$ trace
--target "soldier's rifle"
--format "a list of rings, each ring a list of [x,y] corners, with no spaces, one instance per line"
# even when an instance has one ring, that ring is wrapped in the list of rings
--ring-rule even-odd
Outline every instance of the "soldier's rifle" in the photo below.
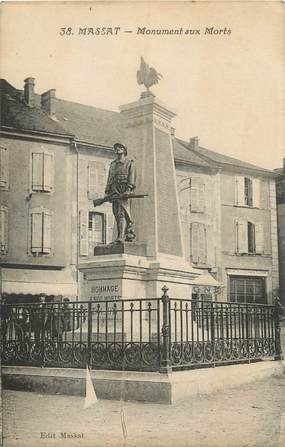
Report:
[[[118,200],[123,200],[137,198],[143,198],[149,195],[147,194],[136,194],[128,193],[125,193],[121,194],[116,194],[108,195],[102,198],[100,198],[93,200],[94,207],[100,206],[101,205],[106,202],[112,202]]]

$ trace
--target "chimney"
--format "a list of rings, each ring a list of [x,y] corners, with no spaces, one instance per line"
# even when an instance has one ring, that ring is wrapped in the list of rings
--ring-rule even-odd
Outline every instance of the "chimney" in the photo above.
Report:
[[[29,107],[34,107],[35,105],[35,95],[34,90],[35,82],[35,78],[29,77],[24,80],[24,99],[26,103]]]
[[[191,137],[190,140],[190,149],[195,150],[197,151],[199,148],[199,140],[198,136],[194,136],[196,137]]]
[[[282,173],[285,174],[285,158],[283,158],[283,168]]]
[[[55,113],[56,91],[55,89],[50,89],[42,94],[41,97],[41,105],[42,109],[52,117],[55,117]]]

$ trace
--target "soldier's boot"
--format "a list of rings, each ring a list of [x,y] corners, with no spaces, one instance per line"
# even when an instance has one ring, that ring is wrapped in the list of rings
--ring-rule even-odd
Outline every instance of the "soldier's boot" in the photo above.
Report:
[[[122,216],[119,220],[118,229],[118,236],[116,240],[117,243],[123,243],[125,239],[125,235],[127,227],[126,219],[123,217]]]

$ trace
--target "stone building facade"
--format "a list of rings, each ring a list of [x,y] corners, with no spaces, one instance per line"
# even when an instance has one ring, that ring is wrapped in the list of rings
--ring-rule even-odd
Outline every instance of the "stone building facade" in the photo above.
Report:
[[[1,80],[2,116],[0,149],[1,163],[1,232],[2,288],[5,293],[36,293],[43,292],[54,295],[63,294],[72,298],[81,297],[84,279],[77,266],[84,260],[92,259],[95,245],[111,242],[114,236],[112,211],[109,203],[95,210],[93,200],[103,195],[108,167],[113,157],[112,145],[117,141],[124,142],[125,138],[122,114],[74,103],[56,98],[55,89],[39,95],[35,93],[34,78],[26,78],[23,91],[16,89],[5,80]],[[176,137],[173,128],[170,135],[172,142],[176,174],[176,183],[185,258],[191,267],[200,272],[207,272],[224,286],[220,299],[242,302],[272,302],[272,291],[278,288],[278,257],[275,173],[201,147],[197,136],[186,142]],[[156,148],[163,161],[163,146]]]

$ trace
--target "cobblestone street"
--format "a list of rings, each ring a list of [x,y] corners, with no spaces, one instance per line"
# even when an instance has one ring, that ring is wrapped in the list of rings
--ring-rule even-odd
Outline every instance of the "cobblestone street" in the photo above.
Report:
[[[192,447],[213,446],[242,447],[251,446],[278,447],[285,446],[285,375],[249,384],[223,393],[204,396],[171,406],[164,405],[144,404],[102,400],[88,409],[83,409],[84,399],[79,397],[56,395],[41,395],[34,393],[3,390],[4,436],[4,447],[52,447],[56,446],[69,447],[108,447],[113,446],[138,447],[142,446],[155,447]],[[62,438],[60,433],[71,433],[83,434],[83,439]],[[126,431],[123,437],[122,421],[125,421]],[[49,434],[50,438],[43,438]]]

